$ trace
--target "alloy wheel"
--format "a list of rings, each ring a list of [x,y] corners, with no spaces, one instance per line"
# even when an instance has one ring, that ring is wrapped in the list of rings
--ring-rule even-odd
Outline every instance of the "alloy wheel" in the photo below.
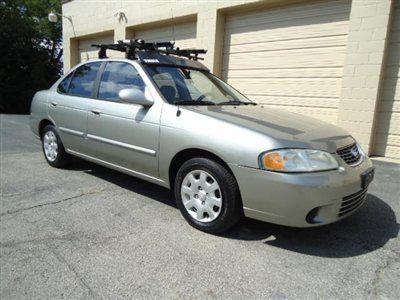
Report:
[[[47,159],[52,162],[56,160],[58,153],[58,147],[57,138],[54,132],[52,131],[47,131],[44,136],[43,141],[44,151]]]

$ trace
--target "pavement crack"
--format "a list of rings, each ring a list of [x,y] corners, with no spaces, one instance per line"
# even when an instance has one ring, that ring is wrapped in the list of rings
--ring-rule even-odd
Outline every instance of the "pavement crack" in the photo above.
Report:
[[[96,235],[92,235],[92,236],[77,232],[72,233],[59,236],[53,236],[33,239],[17,241],[0,242],[0,248],[11,248],[14,252],[17,247],[28,245],[38,245],[42,244],[47,246],[52,242],[71,243],[77,248],[84,248],[91,247],[99,245],[104,245],[110,243],[114,243],[118,241],[123,238],[130,237],[136,233],[129,233],[113,235],[100,238]]]
[[[67,268],[73,275],[83,288],[85,288],[88,292],[92,299],[102,299],[90,286],[86,281],[77,271],[72,264],[68,263],[68,261],[52,247],[48,245],[48,248],[59,262],[66,266]]]
[[[33,239],[28,240],[16,241],[4,242],[6,243],[0,242],[0,248],[8,247],[6,248],[12,248],[26,244],[45,244],[50,241],[59,241],[72,242],[75,238],[76,240],[76,235],[75,233],[71,233],[66,235],[60,236],[49,237]]]
[[[74,200],[87,195],[95,194],[103,192],[105,190],[101,190],[97,191],[93,191],[83,192],[77,195],[71,196],[57,201],[35,205],[18,209],[14,210],[9,210],[5,212],[0,214],[0,217],[4,217],[3,216],[16,214],[20,212],[27,211],[29,210],[57,204],[69,201]]]
[[[373,293],[374,296],[378,296],[379,295],[378,290],[378,286],[381,280],[382,280],[382,276],[386,269],[390,268],[394,263],[396,263],[400,262],[400,254],[399,256],[396,252],[396,256],[392,257],[388,257],[383,265],[379,266],[378,267],[375,271],[374,277],[372,281],[372,285]]]

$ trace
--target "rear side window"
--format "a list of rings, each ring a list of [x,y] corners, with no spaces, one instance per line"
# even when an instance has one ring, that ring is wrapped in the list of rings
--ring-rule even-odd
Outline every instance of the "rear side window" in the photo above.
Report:
[[[128,88],[136,88],[145,91],[145,84],[136,69],[131,65],[127,63],[121,62],[108,62],[104,70],[100,83],[98,97],[99,99],[115,101],[119,101],[119,97],[118,95],[120,90]]]
[[[64,78],[58,86],[57,88],[58,92],[65,94],[69,92],[68,91],[71,79],[73,73],[72,71],[69,75]]]
[[[74,73],[71,81],[69,87],[68,94],[76,96],[85,97],[91,97],[94,85],[97,75],[99,69],[101,65],[101,62],[94,62],[83,65],[76,69]]]

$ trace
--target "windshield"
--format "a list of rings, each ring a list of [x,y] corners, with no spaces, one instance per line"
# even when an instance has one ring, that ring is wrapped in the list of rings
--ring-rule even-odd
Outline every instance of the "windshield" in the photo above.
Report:
[[[215,76],[207,72],[179,67],[160,66],[150,65],[146,65],[145,67],[150,76],[158,87],[164,97],[169,103],[183,105],[242,105],[255,104],[249,100],[227,84]]]

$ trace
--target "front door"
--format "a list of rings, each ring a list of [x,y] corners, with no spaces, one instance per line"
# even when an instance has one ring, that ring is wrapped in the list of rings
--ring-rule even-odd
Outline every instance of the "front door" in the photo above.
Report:
[[[158,177],[158,166],[159,122],[161,111],[161,104],[156,102],[150,107],[146,108],[140,105],[128,104],[120,102],[118,94],[121,89],[128,88],[138,88],[148,94],[148,89],[134,66],[128,63],[119,61],[108,61],[105,66],[99,82],[97,98],[90,100],[90,105],[88,117],[87,140],[91,150],[89,155],[106,162],[141,174],[153,177]]]

